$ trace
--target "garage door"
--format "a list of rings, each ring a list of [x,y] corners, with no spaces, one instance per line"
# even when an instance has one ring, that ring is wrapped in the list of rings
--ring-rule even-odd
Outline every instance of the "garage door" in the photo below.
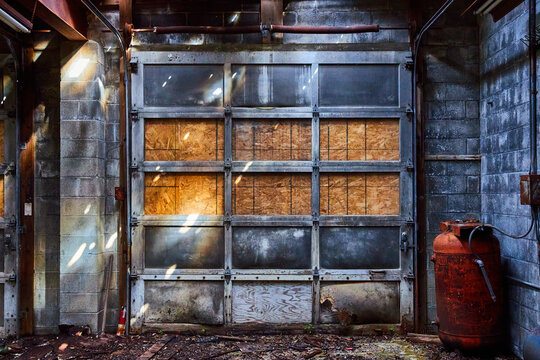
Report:
[[[139,51],[133,53],[132,100],[136,115],[132,124],[132,209],[133,237],[131,271],[131,323],[133,332],[148,326],[165,328],[180,324],[230,325],[235,324],[386,324],[394,328],[412,320],[413,305],[412,252],[407,245],[412,237],[411,124],[405,111],[410,103],[410,73],[405,69],[406,53],[394,52],[311,51],[249,52],[187,52]]]

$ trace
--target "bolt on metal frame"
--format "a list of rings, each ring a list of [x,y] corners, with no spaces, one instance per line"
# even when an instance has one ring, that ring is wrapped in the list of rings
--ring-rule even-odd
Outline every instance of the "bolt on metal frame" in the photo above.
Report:
[[[137,71],[132,73],[132,104],[139,117],[132,125],[133,145],[132,152],[132,212],[130,216],[134,221],[131,273],[137,277],[132,280],[131,323],[134,330],[141,330],[144,323],[144,282],[159,280],[175,281],[192,280],[224,282],[224,324],[232,324],[232,291],[234,281],[310,282],[313,288],[313,323],[317,324],[320,313],[320,282],[388,281],[400,283],[400,318],[409,324],[413,321],[414,280],[413,251],[406,246],[400,252],[400,268],[383,270],[341,270],[321,269],[319,255],[319,227],[398,227],[405,238],[412,239],[414,230],[412,188],[413,184],[412,159],[412,123],[407,110],[411,103],[410,71],[406,67],[408,52],[384,51],[300,51],[210,52],[188,51],[138,51],[134,47],[131,62],[137,64]],[[166,269],[144,269],[144,226],[183,226],[189,218],[185,215],[144,215],[144,173],[157,171],[166,173],[221,172],[224,177],[224,216],[198,216],[189,226],[218,226],[224,228],[224,269],[178,269],[165,273]],[[234,215],[232,211],[232,175],[246,171],[246,161],[235,161],[232,156],[232,122],[241,118],[258,119],[287,119],[310,118],[312,126],[312,161],[253,161],[247,172],[282,173],[310,173],[312,178],[311,216],[278,216]],[[400,215],[382,216],[320,216],[319,191],[320,173],[395,172],[400,174]],[[225,138],[224,161],[198,162],[157,162],[144,160],[144,119],[223,118]],[[231,107],[231,65],[261,65],[298,64],[311,66],[312,81],[311,106],[264,109],[240,107]],[[319,140],[319,119],[342,119],[346,118],[398,118],[400,123],[400,161],[320,161]],[[199,64],[222,65],[224,70],[224,107],[152,107],[144,105],[144,67],[149,64],[178,65]],[[250,270],[232,269],[232,230],[236,226],[257,227],[311,227],[311,269],[290,270],[266,269]],[[355,106],[329,107],[319,106],[319,67],[326,64],[341,65],[372,65],[393,64],[399,67],[399,105],[394,107]]]

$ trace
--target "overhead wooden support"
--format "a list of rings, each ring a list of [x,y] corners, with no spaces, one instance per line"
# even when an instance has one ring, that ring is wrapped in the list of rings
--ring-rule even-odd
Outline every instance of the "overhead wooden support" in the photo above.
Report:
[[[129,44],[131,40],[131,29],[133,22],[133,0],[118,0],[119,10],[119,22],[120,30],[124,35],[125,44]]]
[[[265,25],[283,25],[283,0],[261,0],[261,23]],[[269,34],[267,37],[263,38],[263,43],[270,43],[273,41],[279,42],[283,39],[283,34],[277,33],[273,34]]]
[[[32,23],[26,18],[16,10],[4,1],[0,0],[0,8],[3,10],[23,25],[29,29],[32,29]]]
[[[19,1],[30,11],[34,11],[34,5],[36,9],[35,17],[38,17],[69,40],[86,40],[87,25],[86,12],[83,6],[79,1],[71,0],[36,0],[21,0]]]

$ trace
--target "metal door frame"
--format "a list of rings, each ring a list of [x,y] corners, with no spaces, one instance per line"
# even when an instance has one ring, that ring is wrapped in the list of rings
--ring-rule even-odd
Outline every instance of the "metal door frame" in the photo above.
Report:
[[[297,281],[313,283],[313,324],[318,322],[320,310],[319,298],[321,282],[386,281],[399,283],[401,326],[412,325],[414,308],[414,253],[404,240],[400,255],[400,268],[381,271],[365,270],[320,270],[319,257],[319,227],[338,227],[387,226],[400,227],[403,240],[414,239],[412,188],[413,184],[412,159],[412,124],[408,109],[411,103],[410,71],[406,65],[411,53],[404,51],[268,51],[212,52],[190,51],[134,51],[131,59],[132,69],[132,106],[134,114],[132,125],[132,153],[132,212],[129,216],[132,225],[131,300],[131,329],[136,332],[141,330],[144,323],[144,282],[156,280],[181,281],[188,280],[223,281],[225,286],[224,303],[224,320],[226,325],[232,324],[232,282],[237,281]],[[144,241],[143,230],[145,226],[182,226],[189,220],[187,215],[144,215],[144,172],[214,172],[224,174],[224,216],[200,216],[189,224],[193,226],[219,226],[225,229],[225,268],[201,270],[177,269],[165,275],[165,269],[144,269]],[[144,68],[145,64],[199,64],[224,66],[224,104],[231,104],[231,64],[296,64],[311,65],[313,82],[311,98],[313,107],[276,108],[268,109],[233,107],[152,107],[144,106]],[[319,174],[330,172],[400,172],[400,216],[319,216]],[[225,140],[224,161],[186,162],[179,161],[167,162],[144,161],[144,121],[153,118],[223,118]],[[319,161],[319,120],[327,118],[400,118],[400,161]],[[238,226],[263,226],[312,227],[312,268],[304,270],[241,270],[232,268],[232,228]],[[312,160],[276,162],[268,161],[254,161],[246,171],[246,161],[234,161],[232,157],[232,122],[236,118],[312,118]],[[256,216],[232,214],[232,174],[244,171],[274,173],[292,172],[312,174],[312,214],[308,216]],[[341,107],[319,107],[319,64],[379,64],[399,65],[399,105],[394,107],[353,106]]]

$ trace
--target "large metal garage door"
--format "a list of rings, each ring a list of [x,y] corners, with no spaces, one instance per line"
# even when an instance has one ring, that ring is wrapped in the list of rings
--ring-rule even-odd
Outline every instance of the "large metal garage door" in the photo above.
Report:
[[[407,53],[392,52],[302,51],[225,53],[141,51],[133,53],[133,106],[138,115],[133,122],[132,215],[133,229],[131,323],[134,332],[146,326],[169,327],[173,324],[307,324],[390,324],[396,326],[412,320],[413,299],[412,254],[405,241],[412,238],[411,124],[405,111],[410,103],[410,75],[405,67]]]

